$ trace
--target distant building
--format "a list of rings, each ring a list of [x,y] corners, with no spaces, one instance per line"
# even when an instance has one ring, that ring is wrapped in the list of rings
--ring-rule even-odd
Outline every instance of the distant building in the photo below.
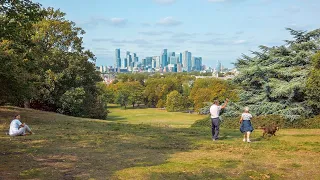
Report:
[[[146,66],[151,67],[152,63],[152,59],[154,58],[151,57],[146,57]]]
[[[160,66],[160,56],[153,56],[152,59],[151,67],[154,68],[159,68]]]
[[[222,67],[221,63],[218,59],[216,69],[217,72],[221,72],[222,68]]]
[[[167,62],[168,58],[167,49],[163,49],[163,51],[161,55],[161,67],[166,67],[168,63]]]
[[[115,55],[116,67],[119,68],[121,67],[121,62],[120,53],[120,49],[115,49]]]
[[[183,72],[182,65],[183,64],[179,63],[177,65],[177,72]]]
[[[169,64],[178,64],[178,57],[172,56],[170,56],[169,60]]]
[[[193,70],[197,71],[201,71],[202,69],[202,57],[193,57],[193,61],[194,65],[193,66]]]
[[[179,53],[178,63],[182,64],[182,53]]]

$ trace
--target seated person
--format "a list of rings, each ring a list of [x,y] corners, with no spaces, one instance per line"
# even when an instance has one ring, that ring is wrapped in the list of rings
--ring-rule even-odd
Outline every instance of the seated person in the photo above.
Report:
[[[18,135],[25,136],[27,131],[28,132],[30,132],[28,133],[33,134],[30,128],[25,123],[21,123],[19,119],[21,118],[20,115],[16,115],[10,124],[10,128],[9,133],[10,136],[20,136]]]

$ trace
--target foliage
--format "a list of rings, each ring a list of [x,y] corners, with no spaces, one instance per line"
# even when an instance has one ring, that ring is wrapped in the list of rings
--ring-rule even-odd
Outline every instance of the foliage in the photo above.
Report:
[[[61,108],[58,109],[59,112],[65,114],[75,116],[81,116],[82,113],[84,109],[83,108],[84,101],[85,97],[85,90],[82,88],[76,88],[65,92],[61,97],[60,101],[61,105]]]
[[[102,80],[100,76],[95,70],[95,57],[90,51],[84,50],[82,43],[82,36],[85,32],[74,23],[65,19],[65,13],[51,8],[43,9],[41,5],[28,0],[24,1],[6,1],[0,1],[0,55],[1,59],[0,66],[0,82],[3,86],[0,91],[1,104],[5,103],[22,106],[24,104],[31,107],[44,110],[57,111],[71,115],[97,118],[106,117],[105,101],[107,99],[102,97],[101,93],[96,84]]]
[[[239,93],[240,101],[235,105],[238,107],[248,106],[255,116],[274,114],[275,115],[280,115],[291,121],[293,121],[308,117],[314,113],[307,103],[306,86],[306,81],[310,68],[310,59],[319,47],[319,40],[320,30],[316,30],[308,32],[298,31],[288,29],[293,36],[293,40],[285,41],[289,44],[276,47],[272,47],[260,46],[260,51],[254,51],[252,57],[244,55],[235,63],[236,68],[240,71],[240,75],[235,78],[234,82],[242,87],[242,89]],[[230,114],[236,114],[235,112]]]
[[[308,101],[308,105],[312,108],[314,113],[316,114],[320,114],[320,71],[320,52],[317,52],[312,58],[312,68],[307,80],[306,87],[306,92]]]
[[[143,94],[144,88],[139,82],[135,81],[131,82],[119,82],[116,84],[111,86],[113,89],[115,93],[115,102],[126,108],[128,104],[132,104],[132,105],[134,108],[136,103],[139,107],[139,103],[140,104],[143,102],[144,98]]]
[[[176,77],[166,77],[164,78],[150,78],[146,81],[145,86],[144,95],[146,99],[146,104],[150,107],[162,107],[165,105],[167,96],[169,93],[175,90],[179,92],[182,92],[182,80]],[[161,103],[158,104],[158,103],[161,99]]]
[[[228,81],[221,80],[214,78],[209,78],[205,79],[197,79],[194,84],[190,94],[190,98],[193,102],[194,104],[194,108],[198,111],[205,106],[207,102],[211,102],[215,99],[217,99],[221,101],[226,100],[224,99],[229,98],[234,101],[237,101],[238,97],[234,87],[227,82]]]
[[[171,92],[167,95],[166,106],[166,110],[169,112],[176,112],[184,110],[186,105],[185,98],[177,91],[173,91]]]

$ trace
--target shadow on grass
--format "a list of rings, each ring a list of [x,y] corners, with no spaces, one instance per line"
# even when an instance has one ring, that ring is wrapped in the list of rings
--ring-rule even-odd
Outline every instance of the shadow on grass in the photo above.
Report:
[[[124,124],[113,122],[108,122],[101,120],[92,120],[70,117],[52,113],[37,111],[26,111],[17,107],[14,111],[6,111],[2,109],[0,116],[0,130],[2,131],[9,126],[11,116],[16,113],[20,113],[23,119],[28,120],[28,123],[36,134],[31,136],[21,137],[15,137],[13,142],[9,136],[0,135],[0,152],[2,152],[0,162],[3,166],[0,167],[0,177],[7,179],[32,178],[38,178],[42,179],[46,178],[49,174],[52,179],[71,179],[78,178],[85,179],[92,178],[103,179],[112,177],[115,172],[125,169],[135,167],[155,166],[166,163],[168,158],[174,153],[191,151],[200,148],[193,143],[200,139],[208,139],[208,132],[198,129],[183,129],[164,127],[158,127],[147,125],[142,125]],[[115,120],[126,119],[120,117],[111,116],[111,120]],[[176,176],[173,174],[168,174],[168,176]]]

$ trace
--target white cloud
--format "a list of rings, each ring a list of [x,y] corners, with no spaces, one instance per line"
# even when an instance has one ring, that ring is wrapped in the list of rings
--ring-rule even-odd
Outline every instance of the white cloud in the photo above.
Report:
[[[247,43],[247,40],[237,40],[232,43],[234,44],[242,44]]]
[[[166,17],[157,22],[158,25],[167,26],[176,26],[182,24],[182,22],[174,19],[173,17]]]
[[[155,36],[159,35],[172,34],[172,32],[170,31],[147,31],[143,32],[139,32],[139,34],[141,34],[149,36]]]
[[[176,0],[155,0],[153,1],[159,4],[165,4],[165,5],[169,4],[173,4]]]
[[[127,24],[127,20],[123,18],[111,18],[110,21],[111,24],[115,26],[125,26],[123,25]]]
[[[208,0],[208,2],[214,2],[212,3],[221,2],[225,2],[227,0]]]

